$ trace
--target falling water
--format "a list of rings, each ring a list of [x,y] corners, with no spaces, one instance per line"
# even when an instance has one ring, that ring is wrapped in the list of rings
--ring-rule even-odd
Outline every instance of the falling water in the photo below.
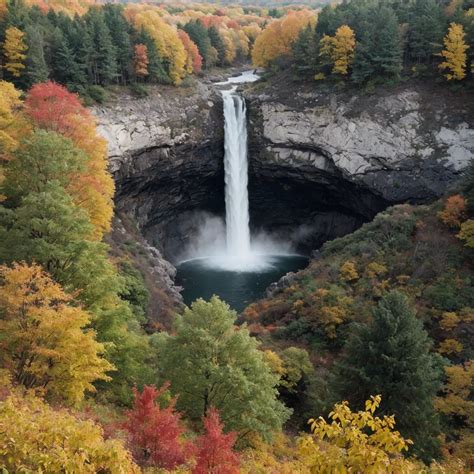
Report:
[[[232,257],[240,257],[247,258],[250,254],[249,206],[247,185],[248,185],[247,140],[246,115],[245,100],[235,92],[235,88],[222,92],[224,104],[225,134],[225,155],[224,159],[225,177],[226,228],[227,254]]]

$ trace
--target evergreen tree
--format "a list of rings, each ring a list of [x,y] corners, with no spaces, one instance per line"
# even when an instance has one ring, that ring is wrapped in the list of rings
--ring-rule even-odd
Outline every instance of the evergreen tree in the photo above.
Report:
[[[210,68],[213,64],[214,57],[212,49],[212,45],[208,33],[208,31],[202,23],[198,20],[192,20],[185,25],[183,29],[190,37],[192,41],[196,44],[198,48],[204,64],[204,68]]]
[[[222,67],[225,63],[225,59],[226,51],[225,45],[216,27],[212,26],[208,28],[208,33],[211,44],[216,50],[218,55],[218,60],[217,65]]]
[[[357,82],[363,82],[371,78],[390,77],[398,77],[402,68],[402,62],[398,28],[398,21],[395,13],[391,7],[381,6],[371,10],[367,18],[363,32],[357,45],[353,68],[353,79]]]
[[[28,50],[26,65],[26,73],[28,86],[38,83],[47,81],[49,74],[48,66],[47,66],[44,54],[44,45],[43,36],[40,30],[36,27],[29,25],[26,30]]]
[[[434,0],[417,0],[412,9],[410,17],[410,27],[408,45],[410,58],[414,61],[424,63],[429,62],[435,53],[440,50],[443,37],[444,23],[441,9],[438,3]]]
[[[308,24],[301,32],[298,38],[293,45],[293,55],[295,62],[295,68],[298,75],[306,77],[313,77],[318,69],[319,47],[319,39],[316,32],[312,26]]]
[[[137,36],[136,44],[143,44],[147,47],[148,63],[148,74],[147,78],[150,82],[167,84],[171,81],[167,73],[162,59],[156,46],[156,44],[152,37],[142,28]]]
[[[406,297],[401,293],[394,291],[385,296],[374,311],[373,322],[370,326],[361,325],[357,326],[354,334],[347,344],[345,358],[337,365],[336,376],[334,383],[336,391],[342,399],[346,399],[360,408],[371,394],[380,394],[382,398],[381,410],[385,414],[394,414],[398,429],[405,438],[410,438],[414,443],[413,452],[426,462],[438,455],[438,421],[433,405],[433,399],[440,386],[442,367],[440,356],[430,352],[432,344],[426,332],[410,307]]]
[[[105,21],[103,12],[98,8],[91,8],[86,15],[86,20],[90,29],[93,48],[91,56],[91,67],[94,84],[107,85],[116,79],[117,75],[117,67],[116,54],[108,26]]]
[[[279,429],[288,417],[289,411],[277,398],[276,386],[279,378],[273,374],[265,362],[263,354],[258,348],[258,342],[250,336],[247,328],[233,326],[237,315],[226,304],[214,296],[209,303],[199,299],[176,320],[176,331],[174,335],[159,337],[157,342],[160,376],[162,380],[171,382],[170,388],[173,394],[179,394],[176,408],[186,413],[191,420],[198,422],[205,416],[211,407],[216,407],[227,430],[236,430],[243,436],[251,432],[256,432],[266,436]]]
[[[56,81],[62,84],[68,85],[70,87],[76,84],[84,84],[86,80],[80,64],[76,60],[73,50],[69,45],[67,39],[58,27],[55,32],[54,38],[53,55],[52,59],[53,67],[53,76]]]
[[[133,51],[129,33],[130,26],[123,15],[123,7],[118,5],[106,4],[104,7],[104,17],[110,32],[116,55],[116,60],[120,79],[122,83],[126,83],[129,79],[131,70],[131,63],[133,55]]]

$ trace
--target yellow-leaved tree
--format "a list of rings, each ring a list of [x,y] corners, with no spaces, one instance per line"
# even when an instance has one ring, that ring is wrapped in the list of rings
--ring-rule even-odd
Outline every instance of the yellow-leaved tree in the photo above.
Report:
[[[24,394],[18,389],[8,388],[8,381],[4,374],[0,374],[0,385],[3,390],[0,399],[0,466],[5,470],[2,472],[69,473],[92,474],[96,473],[139,474],[140,470],[133,460],[121,441],[112,439],[104,440],[102,428],[89,420],[80,420],[66,410],[55,410],[42,400],[30,393]]]
[[[132,23],[138,31],[143,27],[153,39],[159,52],[161,57],[168,63],[168,73],[171,80],[175,85],[179,85],[186,75],[186,60],[187,56],[185,48],[178,35],[178,31],[175,27],[168,25],[160,15],[159,11],[156,7],[140,5],[129,5],[125,12],[126,16]]]
[[[5,33],[5,39],[3,45],[3,53],[5,60],[3,67],[6,70],[14,77],[20,77],[21,73],[25,67],[24,61],[27,58],[25,53],[27,49],[24,39],[25,34],[17,28],[10,26]]]
[[[90,324],[90,315],[79,307],[75,306],[72,298],[37,265],[15,264],[11,267],[0,265],[0,367],[8,370],[14,383],[23,385],[27,388],[41,388],[51,398],[65,401],[70,404],[76,404],[83,399],[85,391],[94,391],[93,382],[97,380],[110,380],[106,373],[115,368],[101,356],[105,349],[103,344],[97,342],[93,331],[83,329]]]
[[[445,59],[439,66],[440,69],[447,70],[445,77],[449,80],[461,80],[465,78],[466,74],[466,68],[467,56],[466,52],[469,47],[465,41],[465,33],[462,25],[455,22],[451,23],[447,34],[444,39],[444,47],[445,47],[439,55]]]
[[[309,24],[314,23],[316,18],[315,13],[308,10],[302,10],[300,11],[290,11],[287,15],[280,19],[271,22],[256,39],[252,53],[252,61],[255,66],[266,67],[278,58],[291,56],[292,52],[292,46],[298,37],[301,30]]]
[[[375,417],[374,413],[381,403],[381,395],[372,396],[366,403],[364,411],[352,412],[349,407],[347,402],[337,403],[329,416],[332,421],[329,423],[322,418],[309,420],[312,434],[299,438],[298,445],[300,459],[305,466],[309,468],[311,473],[347,472],[380,473],[399,473],[410,472],[412,463],[401,455],[412,442],[403,438],[398,431],[394,431],[395,421],[394,416]]]
[[[332,65],[332,73],[345,76],[349,73],[349,69],[354,59],[356,42],[354,31],[348,25],[343,25],[337,29],[334,38],[326,35],[321,39],[321,49],[320,54],[328,58]]]

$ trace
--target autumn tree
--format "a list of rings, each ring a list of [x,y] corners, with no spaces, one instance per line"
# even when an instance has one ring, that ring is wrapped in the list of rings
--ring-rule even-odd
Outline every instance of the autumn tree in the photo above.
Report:
[[[379,393],[382,397],[381,412],[395,415],[400,432],[414,441],[413,452],[423,459],[428,461],[437,455],[438,420],[433,407],[433,399],[440,385],[441,365],[439,356],[430,352],[432,344],[420,321],[416,317],[405,296],[401,293],[393,291],[382,299],[373,313],[373,323],[367,326],[359,325],[346,346],[346,355],[337,367],[335,388],[341,398],[349,400],[357,406],[361,406],[371,393]]]
[[[474,426],[474,402],[472,399],[471,394],[474,381],[474,361],[469,361],[464,364],[451,366],[445,368],[446,378],[446,382],[442,389],[442,396],[435,398],[435,407],[447,421],[449,427],[448,431],[447,446],[452,450],[454,455],[469,461],[469,457],[468,453],[472,452],[474,445],[474,438],[473,434]]]
[[[5,35],[5,39],[3,45],[3,54],[5,58],[3,68],[11,74],[15,78],[19,78],[25,68],[26,51],[27,49],[24,38],[25,34],[20,30],[13,26],[7,28]]]
[[[273,374],[264,360],[263,353],[259,351],[257,341],[249,335],[247,328],[234,326],[236,313],[217,297],[213,297],[209,302],[198,300],[180,316],[176,320],[175,334],[159,336],[155,343],[159,360],[159,374],[162,381],[169,380],[171,392],[179,396],[176,406],[195,422],[199,422],[211,407],[217,408],[226,430],[237,430],[242,437],[252,431],[266,435],[281,428],[282,423],[288,418],[289,412],[277,399],[276,387],[279,377]]]
[[[180,29],[178,32],[179,37],[183,44],[185,48],[187,57],[186,60],[186,70],[189,74],[193,73],[198,74],[201,72],[202,66],[202,58],[196,45],[185,31]]]
[[[301,437],[298,442],[300,459],[305,466],[312,472],[382,472],[394,474],[411,471],[411,463],[403,458],[402,454],[413,442],[403,438],[395,428],[395,419],[394,415],[379,417],[373,415],[379,407],[382,399],[379,395],[370,397],[365,403],[365,411],[351,412],[347,402],[336,404],[329,416],[330,423],[321,417],[309,420],[312,434]]]
[[[334,37],[332,37],[325,35],[321,40],[321,49],[320,54],[329,57],[332,64],[332,72],[335,74],[339,74],[344,76],[348,75],[350,67],[354,58],[356,41],[355,40],[355,35],[352,29],[348,25],[343,25],[338,28]]]
[[[17,390],[12,392],[0,401],[0,464],[6,472],[71,472],[84,473],[111,472],[137,474],[141,471],[132,460],[130,453],[125,449],[121,441],[113,439],[105,440],[102,428],[89,420],[82,420],[65,410],[55,410],[41,399],[30,394],[23,395]],[[2,383],[2,389],[6,386]]]
[[[141,394],[135,387],[133,406],[131,410],[126,413],[127,419],[124,426],[129,435],[129,442],[135,460],[143,466],[152,466],[171,470],[186,463],[193,453],[193,447],[191,443],[183,440],[185,430],[182,424],[180,414],[175,411],[176,400],[172,399],[165,408],[160,405],[160,399],[165,393],[167,389],[167,383],[158,390],[153,386],[145,386]]]
[[[279,58],[291,56],[293,43],[296,41],[301,30],[314,21],[314,14],[306,10],[297,11],[290,11],[285,17],[271,22],[256,39],[252,53],[252,61],[255,66],[266,67]]]
[[[149,62],[148,57],[148,50],[145,44],[135,44],[135,52],[133,60],[134,70],[135,74],[138,78],[142,78],[146,77],[149,73],[148,72],[148,66]]]
[[[82,400],[85,391],[96,391],[92,383],[97,380],[110,380],[106,373],[114,367],[100,356],[104,351],[104,346],[96,341],[94,332],[83,329],[90,324],[90,315],[79,307],[75,307],[72,298],[37,265],[14,264],[11,268],[6,266],[0,266],[1,285],[0,290],[0,364],[11,372],[14,383],[23,385],[28,388],[44,388],[51,397],[75,404]]]
[[[447,199],[443,210],[438,213],[438,217],[440,218],[443,223],[452,228],[459,228],[461,224],[465,219],[466,215],[466,204],[465,199],[459,195],[455,195],[451,196]]]
[[[466,43],[464,30],[462,25],[457,23],[451,23],[447,34],[444,39],[444,46],[445,48],[440,54],[444,61],[438,66],[442,70],[448,70],[445,76],[448,80],[461,80],[465,78],[466,74],[466,70],[467,56],[466,52],[469,47]]]
[[[77,196],[76,203],[86,210],[94,226],[94,234],[99,240],[110,228],[113,209],[112,197],[114,190],[113,180],[107,169],[107,150],[105,140],[98,136],[95,126],[96,122],[89,111],[81,104],[78,96],[69,92],[66,88],[52,82],[34,85],[29,92],[25,102],[25,110],[27,115],[32,118],[35,124],[41,128],[59,133],[70,139],[77,147],[85,152],[88,158],[84,166],[83,172],[77,175],[69,188],[72,195]]]
[[[195,474],[218,474],[222,473],[231,474],[238,474],[240,461],[238,455],[233,450],[234,445],[237,437],[237,433],[232,433],[224,434],[218,411],[214,408],[210,408],[204,420],[204,425],[205,433],[198,438],[196,442],[197,447],[196,464],[192,471]]]

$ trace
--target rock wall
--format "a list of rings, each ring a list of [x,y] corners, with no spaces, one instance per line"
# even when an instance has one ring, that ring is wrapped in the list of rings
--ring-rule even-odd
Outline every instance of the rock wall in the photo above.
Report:
[[[267,84],[248,87],[245,94],[249,105],[250,180],[252,215],[264,228],[277,229],[283,234],[290,232],[303,213],[307,217],[306,245],[313,248],[328,238],[349,232],[390,204],[405,202],[426,202],[439,197],[457,182],[469,160],[474,158],[474,99],[465,95],[452,93],[446,86],[431,87],[413,84],[393,90],[380,90],[374,95],[360,94],[355,91],[340,93],[316,92],[314,86],[293,85],[277,81]],[[288,208],[292,203],[295,214],[282,218],[282,207]],[[277,204],[272,207],[269,201]]]

